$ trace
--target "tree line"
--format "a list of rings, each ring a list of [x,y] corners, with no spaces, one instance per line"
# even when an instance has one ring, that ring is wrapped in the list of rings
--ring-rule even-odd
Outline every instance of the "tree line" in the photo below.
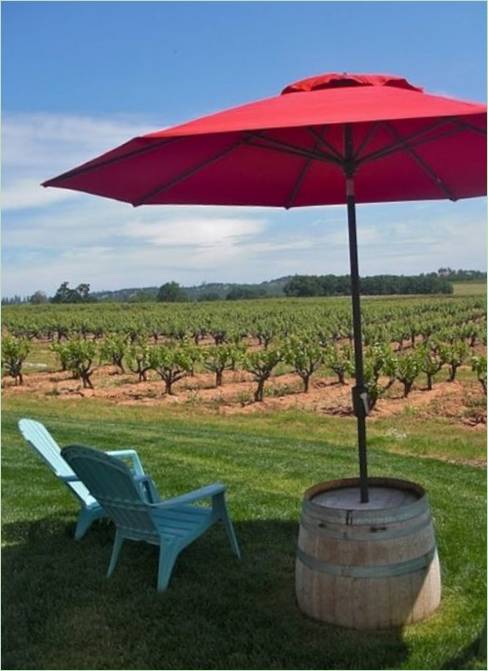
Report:
[[[486,282],[487,278],[487,273],[482,271],[474,270],[465,270],[461,269],[457,270],[454,270],[449,267],[439,268],[438,272],[439,276],[454,282],[467,281]]]
[[[450,294],[454,292],[450,282],[436,273],[430,273],[413,276],[381,275],[360,278],[361,294],[366,295],[442,294]],[[297,297],[316,296],[342,296],[349,295],[351,290],[350,276],[325,275],[321,276],[313,275],[296,275],[284,286],[284,291],[287,296]]]
[[[285,282],[286,278],[258,284],[232,284],[225,294],[210,287],[207,291],[204,286],[185,288],[174,281],[167,282],[161,285],[158,290],[135,290],[123,300],[136,303],[155,302],[205,302],[221,300],[234,300],[257,299],[281,295],[294,297],[327,296],[346,296],[350,294],[350,275],[295,275]],[[365,295],[451,294],[453,290],[451,282],[468,281],[486,281],[486,272],[474,270],[456,270],[446,267],[434,272],[411,276],[383,274],[361,278],[361,292]],[[40,289],[30,296],[15,296],[1,299],[3,305],[26,303],[36,304],[53,303],[75,303],[98,302],[98,298],[90,292],[90,283],[81,283],[74,288],[69,287],[69,282],[63,282],[51,298]],[[272,294],[266,287],[280,282],[279,290],[274,286]],[[103,296],[100,300],[104,302],[114,300]]]

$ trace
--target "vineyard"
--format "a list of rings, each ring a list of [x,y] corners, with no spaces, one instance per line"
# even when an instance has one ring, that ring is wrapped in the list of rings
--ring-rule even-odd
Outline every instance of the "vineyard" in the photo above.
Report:
[[[241,408],[258,407],[263,400],[283,405],[288,402],[334,414],[350,414],[350,382],[354,377],[350,307],[348,299],[280,299],[249,302],[141,305],[115,304],[64,306],[60,305],[4,307],[3,315],[3,386],[18,393],[31,389],[54,395],[100,395],[121,402],[156,402],[163,399]],[[365,368],[372,413],[420,391],[422,402],[431,400],[446,382],[451,385],[445,389],[448,396],[460,379],[470,385],[460,393],[475,424],[484,422],[483,397],[486,392],[486,314],[484,297],[456,297],[375,299],[363,300]]]

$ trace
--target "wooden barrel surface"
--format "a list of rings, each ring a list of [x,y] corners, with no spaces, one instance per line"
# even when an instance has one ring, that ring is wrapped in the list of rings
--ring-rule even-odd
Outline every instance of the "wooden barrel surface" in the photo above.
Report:
[[[431,615],[439,605],[441,593],[440,571],[431,514],[425,490],[418,485],[407,481],[388,478],[369,478],[370,503],[359,504],[359,480],[347,479],[320,483],[305,492],[299,535],[296,563],[296,593],[299,606],[304,613],[316,619],[333,624],[359,629],[385,629],[419,621]]]

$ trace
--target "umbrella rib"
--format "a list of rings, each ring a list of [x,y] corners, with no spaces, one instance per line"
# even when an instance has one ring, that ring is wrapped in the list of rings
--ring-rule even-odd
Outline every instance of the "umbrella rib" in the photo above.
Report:
[[[443,131],[431,136],[424,138],[419,138],[417,141],[409,143],[410,147],[417,147],[430,142],[435,142],[443,138],[458,134],[461,131],[457,128],[448,128]]]
[[[136,149],[123,155],[97,162],[97,164],[81,166],[72,170],[63,173],[55,178],[48,180],[42,183],[42,186],[47,187],[53,185],[60,180],[77,176],[112,164],[120,161],[150,152],[164,145],[171,144],[183,138],[181,137],[173,137],[175,138],[165,139],[145,147]]]
[[[425,138],[419,138],[417,141],[409,143],[412,148],[430,142],[435,142],[445,137],[457,134],[462,131],[470,130],[486,136],[486,130],[477,127],[470,124],[465,124],[453,118],[448,119],[453,125],[455,127],[447,128],[443,131],[432,136],[432,135]]]
[[[294,184],[291,192],[287,200],[285,205],[285,209],[290,209],[295,201],[298,194],[303,184],[305,178],[312,164],[313,158],[307,158]],[[320,138],[314,146],[314,151],[317,149],[320,141]]]
[[[425,138],[420,138],[413,142],[409,142],[409,146],[412,148],[418,147],[424,144],[432,142],[436,142],[441,139],[447,137],[458,134],[460,132],[460,128],[447,128],[443,131]],[[391,151],[384,155],[388,155],[395,152]],[[396,152],[399,149],[395,149]],[[401,149],[401,145],[399,148]]]
[[[451,117],[451,122],[463,129],[467,129],[482,135],[486,136],[487,132],[486,129],[480,128],[476,126],[465,121],[462,121],[458,119]]]
[[[403,147],[409,154],[429,176],[433,180],[437,187],[441,189],[446,196],[452,201],[456,201],[457,199],[454,195],[451,190],[442,179],[433,169],[413,148],[409,143],[400,136],[398,132],[390,123],[386,123],[385,126],[390,133],[397,141],[403,145]]]
[[[331,162],[342,166],[342,161],[334,156],[320,152],[316,152],[284,142],[280,140],[276,140],[265,136],[261,133],[251,133],[249,137],[258,139],[268,143],[269,146],[248,141],[251,146],[267,149],[276,150],[281,152],[300,156],[326,162]]]
[[[371,153],[356,161],[358,166],[366,162],[379,159],[403,148],[403,144],[395,141],[394,143]],[[435,129],[451,121],[448,119],[443,119],[430,126],[422,129],[403,139],[402,142],[410,142]]]
[[[328,148],[337,159],[342,162],[344,158],[336,148],[329,142],[317,131],[313,127],[309,127],[308,130],[311,135],[317,140],[318,145],[323,145]],[[328,127],[324,126],[323,131],[324,133]],[[317,145],[314,150],[319,149]]]
[[[195,166],[184,171],[171,180],[146,193],[143,196],[132,203],[134,207],[142,205],[155,196],[167,191],[179,183],[187,179],[206,167],[215,163],[226,156],[237,147],[243,144],[246,140],[240,139],[223,149],[219,151],[211,157],[206,159]]]
[[[354,156],[355,160],[359,160],[361,154],[369,143],[380,126],[382,124],[377,120],[373,125],[371,125],[368,131],[363,139]]]
[[[464,121],[459,120],[454,117],[445,117],[434,124],[415,133],[404,139],[413,147],[427,142],[436,141],[442,137],[457,133],[460,129],[473,131],[486,136],[486,130]],[[383,157],[402,149],[402,144],[395,143],[382,149],[378,150],[358,159],[358,165],[365,162],[375,160]],[[445,129],[443,133],[434,137],[426,137],[422,138],[422,136],[431,132],[431,131],[450,123],[458,127],[454,128]],[[358,156],[363,148],[362,146],[356,155]]]
[[[261,149],[269,150],[296,156],[303,158],[308,158],[318,160],[320,160],[320,156],[311,155],[310,151],[303,150],[299,148],[284,148],[283,146],[272,144],[265,144],[251,140],[246,143],[249,146]],[[260,139],[257,135],[256,138]]]

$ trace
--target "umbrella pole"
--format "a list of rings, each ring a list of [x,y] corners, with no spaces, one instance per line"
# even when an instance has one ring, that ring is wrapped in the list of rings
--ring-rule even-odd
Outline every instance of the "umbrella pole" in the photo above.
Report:
[[[354,184],[353,148],[352,143],[352,130],[349,124],[345,126],[345,155],[346,161],[345,166],[349,245],[349,249],[351,276],[351,288],[353,323],[355,370],[355,385],[352,390],[353,407],[357,420],[360,484],[360,497],[361,503],[369,502],[368,489],[366,431],[366,417],[368,413],[368,402],[367,389],[364,382],[360,297],[358,254]]]

